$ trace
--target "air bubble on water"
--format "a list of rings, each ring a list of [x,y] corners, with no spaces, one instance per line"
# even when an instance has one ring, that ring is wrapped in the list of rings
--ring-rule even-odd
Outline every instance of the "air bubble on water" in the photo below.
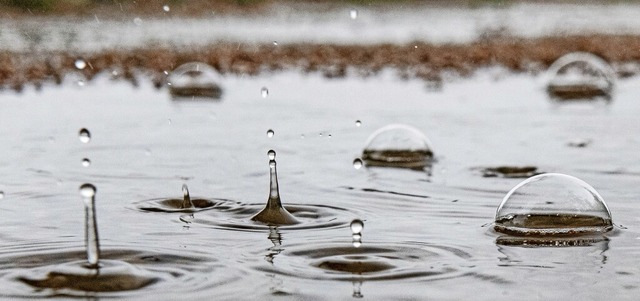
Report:
[[[361,160],[363,159],[357,158],[353,160],[353,167],[356,169],[360,169],[363,165],[363,161]]]
[[[351,9],[349,13],[350,18],[353,20],[355,20],[358,16],[358,11],[355,9]]]
[[[557,100],[590,100],[600,98],[609,101],[613,91],[615,79],[614,71],[608,63],[601,58],[591,53],[579,52],[575,52],[564,55],[554,62],[549,68],[547,72],[547,91],[551,97]]]
[[[221,80],[220,76],[214,68],[205,63],[199,62],[190,62],[179,66],[168,75],[167,82],[171,95],[175,97],[197,97],[220,98],[222,94],[222,89],[218,84]]]
[[[85,61],[81,59],[77,59],[74,64],[77,69],[79,70],[83,70],[86,66],[87,65]]]
[[[133,19],[134,24],[138,26],[142,25],[142,19],[138,17],[137,17]]]
[[[270,150],[267,152],[269,160],[275,160],[276,154],[277,153],[273,150]]]
[[[267,98],[269,94],[269,91],[267,87],[262,87],[260,92],[262,97],[263,98]]]
[[[361,122],[360,120],[356,120],[355,123],[356,127],[360,127],[362,123]]]
[[[277,174],[277,165],[275,159],[276,153],[272,150],[268,151],[270,174],[270,186],[269,197],[265,206],[262,210],[250,218],[251,220],[271,225],[290,225],[299,223],[299,221],[290,213],[283,206],[280,198]]]
[[[169,5],[165,5],[164,4],[163,9],[165,12],[169,12],[170,10],[170,9]]]
[[[364,224],[362,220],[358,219],[354,219],[350,224],[350,228],[352,232],[352,242],[353,246],[357,248],[361,246],[362,242],[362,235],[361,233],[364,227]]]
[[[81,128],[78,135],[79,136],[79,140],[83,143],[86,143],[90,142],[91,138],[91,134],[90,133],[86,128]]]
[[[430,141],[424,134],[414,127],[402,124],[393,124],[381,128],[377,130],[369,136],[362,154],[362,159],[370,166],[396,167],[418,169],[426,167],[433,158],[433,153]]]
[[[554,173],[545,173],[528,178],[509,191],[497,209],[494,230],[513,235],[561,235],[587,233],[602,233],[611,230],[613,224],[610,212],[603,199],[593,187],[581,180],[569,175]]]
[[[89,267],[96,268],[99,266],[99,243],[95,205],[95,201],[96,187],[87,183],[80,186],[80,193],[83,199],[85,211],[85,241],[87,257]]]
[[[87,167],[88,167],[92,164],[91,163],[90,159],[86,158],[83,158],[81,164],[82,162],[82,166]]]
[[[183,201],[181,207],[183,209],[195,208],[191,200],[188,188],[189,187],[185,184],[183,184],[182,187],[183,197]]]
[[[267,132],[267,137],[271,138],[272,137],[274,136],[274,131],[271,129],[270,128]]]

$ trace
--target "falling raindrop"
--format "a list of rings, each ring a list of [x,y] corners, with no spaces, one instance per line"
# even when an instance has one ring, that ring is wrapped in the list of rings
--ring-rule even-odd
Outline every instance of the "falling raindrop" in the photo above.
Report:
[[[99,258],[100,254],[96,215],[95,204],[96,187],[91,184],[83,184],[80,188],[80,192],[83,199],[85,210],[85,241],[88,265],[92,268],[97,268],[99,265]]]
[[[267,132],[267,137],[271,138],[272,137],[274,136],[274,131],[271,129],[270,128]]]
[[[183,209],[195,208],[191,200],[188,188],[186,184],[183,184],[182,188],[183,196],[183,201],[181,207]]]
[[[85,81],[83,80],[79,80],[78,79],[77,84],[79,87],[84,87],[85,85]]]
[[[361,125],[361,121],[360,120],[356,120],[355,125],[357,126],[355,127],[360,127]]]
[[[169,5],[165,5],[164,4],[163,9],[165,12],[169,12],[170,10],[170,9]]]
[[[273,41],[273,45],[276,46],[278,46],[278,42],[277,41]]]
[[[269,94],[269,91],[267,87],[262,87],[261,90],[261,94],[262,98],[266,98]]]
[[[353,242],[352,242],[354,247],[359,248],[362,244],[362,238],[361,231],[363,230],[364,226],[363,222],[359,219],[355,219],[351,222],[350,226],[352,233]]]
[[[81,59],[77,59],[74,64],[77,69],[80,70],[84,69],[86,67],[86,63],[85,61]]]
[[[139,26],[142,25],[142,19],[138,17],[135,17],[133,21],[135,25]]]
[[[2,191],[0,191],[0,199],[4,198],[4,192]]]
[[[82,143],[86,143],[90,142],[91,138],[91,134],[90,133],[86,128],[82,128],[79,132],[79,139]]]
[[[303,139],[305,138],[305,135],[303,134],[301,134],[300,138]]]
[[[91,161],[87,158],[83,158],[82,161],[82,166],[87,167],[89,167],[91,165]]]
[[[299,223],[297,219],[283,207],[280,199],[276,165],[275,157],[276,155],[275,151],[269,149],[268,153],[270,170],[270,189],[269,198],[264,208],[258,213],[251,217],[251,220],[271,225],[291,225]]]
[[[349,13],[351,19],[354,20],[358,17],[358,11],[355,9],[351,9]]]
[[[356,169],[360,169],[363,165],[363,163],[362,159],[358,158],[354,159],[353,163],[353,167]]]

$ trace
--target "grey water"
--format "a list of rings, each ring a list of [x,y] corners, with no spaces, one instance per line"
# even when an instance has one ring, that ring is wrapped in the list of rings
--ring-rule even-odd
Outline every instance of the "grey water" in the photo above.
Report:
[[[445,83],[440,91],[429,90],[421,80],[402,80],[389,71],[370,78],[348,77],[336,80],[291,71],[254,77],[226,76],[219,82],[225,93],[217,102],[172,98],[167,88],[155,89],[148,80],[136,86],[102,75],[80,87],[71,80],[62,85],[0,93],[0,144],[4,152],[0,159],[0,286],[2,299],[29,299],[41,297],[119,298],[129,300],[214,299],[345,300],[354,298],[385,299],[489,300],[502,299],[632,299],[640,293],[637,277],[640,272],[640,209],[635,202],[638,198],[640,131],[640,78],[619,80],[611,103],[557,103],[550,101],[538,76],[491,69]],[[485,177],[481,170],[503,166],[536,167],[536,172],[558,172],[573,175],[592,185],[606,201],[617,228],[600,240],[580,246],[554,247],[528,247],[499,244],[500,235],[490,227],[503,196],[523,179],[516,177]],[[139,289],[113,292],[38,289],[19,281],[18,277],[39,277],[86,259],[83,204],[77,188],[85,182],[97,186],[95,207],[100,236],[100,260],[130,264],[127,269],[159,280]],[[427,170],[355,166],[372,131],[392,123],[408,124],[422,131],[431,140],[435,160]],[[271,148],[277,152],[279,194],[283,206],[301,222],[294,225],[274,226],[250,221],[265,205],[270,195],[270,170],[266,154]],[[186,222],[182,206],[184,183],[196,208]],[[358,218],[364,224],[356,249],[351,222]],[[175,210],[142,210],[147,205],[177,204]],[[79,130],[85,128],[91,133],[89,143],[79,142]],[[78,164],[84,157],[92,161],[88,168]],[[573,141],[590,141],[578,148]]]

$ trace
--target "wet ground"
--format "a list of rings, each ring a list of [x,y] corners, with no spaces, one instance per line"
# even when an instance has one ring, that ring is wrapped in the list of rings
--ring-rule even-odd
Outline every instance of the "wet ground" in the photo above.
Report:
[[[419,80],[400,80],[391,69],[369,78],[347,77],[338,80],[291,71],[255,76],[224,76],[219,82],[224,91],[220,100],[173,99],[166,88],[155,89],[149,80],[141,80],[138,88],[103,74],[81,86],[71,76],[61,86],[45,85],[40,92],[29,87],[19,94],[5,90],[0,97],[0,143],[4,150],[0,163],[0,189],[3,193],[0,226],[0,277],[3,297],[71,295],[94,299],[110,296],[143,300],[183,298],[329,300],[358,298],[383,299],[493,300],[498,299],[633,299],[638,294],[640,209],[635,205],[640,169],[637,159],[640,106],[637,101],[640,85],[637,77],[619,80],[612,103],[556,103],[549,100],[540,76],[514,75],[500,68],[489,68],[467,79],[454,79],[437,89]],[[497,244],[498,236],[490,227],[503,196],[524,178],[500,176],[507,166],[528,176],[540,172],[558,172],[573,175],[592,185],[606,201],[617,227],[602,240],[571,247],[528,247]],[[87,259],[84,250],[84,210],[78,188],[84,182],[97,186],[96,206],[102,256],[106,263],[126,262],[133,266],[124,270],[152,277],[156,282],[132,291],[89,293],[70,290],[37,290],[18,279],[41,277]],[[353,159],[360,157],[368,136],[377,129],[396,122],[415,126],[431,140],[436,161],[429,170],[366,167],[354,168]],[[281,201],[302,223],[272,228],[249,220],[269,199],[269,149],[276,150]],[[182,199],[182,184],[188,184],[192,199],[212,199],[217,205],[185,217],[184,212],[158,212],[141,210],[141,206],[167,199]],[[355,249],[349,224],[356,218],[363,220],[362,245]],[[85,144],[77,137],[81,127],[90,130],[91,140]],[[83,167],[83,157],[91,161]]]

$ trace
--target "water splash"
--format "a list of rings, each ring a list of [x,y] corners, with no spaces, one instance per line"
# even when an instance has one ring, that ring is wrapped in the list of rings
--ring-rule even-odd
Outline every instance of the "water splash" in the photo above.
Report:
[[[353,243],[352,241],[354,248],[359,248],[362,244],[362,235],[361,233],[364,227],[364,222],[359,219],[355,219],[351,222],[350,226],[352,233]]]
[[[269,91],[267,87],[262,87],[260,92],[262,97],[263,98],[267,98],[269,94]]]
[[[357,298],[359,299],[364,297],[361,292],[362,281],[354,281],[353,284],[353,291],[352,296],[353,298]]]
[[[275,133],[274,132],[272,129],[269,129],[267,132],[267,137],[269,138],[273,137]]]
[[[188,188],[189,187],[185,184],[183,184],[182,187],[183,197],[183,201],[181,207],[183,209],[194,209],[195,207],[191,200]]]
[[[89,131],[85,128],[83,128],[79,130],[79,135],[78,133],[79,140],[83,143],[89,143],[91,139],[91,135]]]
[[[95,200],[96,188],[91,184],[83,184],[80,188],[80,193],[83,199],[85,211],[85,240],[87,259],[88,266],[91,268],[99,268],[99,259],[100,255],[99,244],[95,206]]]
[[[270,171],[270,189],[269,198],[265,207],[257,214],[251,217],[251,220],[271,225],[289,225],[298,224],[299,222],[296,218],[283,207],[280,199],[275,158],[276,154],[274,150],[269,150],[268,152]]]

